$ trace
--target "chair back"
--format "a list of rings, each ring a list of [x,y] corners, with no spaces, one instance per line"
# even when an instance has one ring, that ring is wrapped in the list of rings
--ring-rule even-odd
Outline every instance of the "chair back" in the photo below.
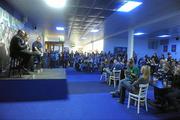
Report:
[[[113,74],[114,78],[120,80],[120,78],[121,70],[113,70]]]
[[[140,88],[139,91],[139,96],[146,98],[147,97],[147,93],[149,85],[149,83],[147,84],[140,84],[139,87]]]

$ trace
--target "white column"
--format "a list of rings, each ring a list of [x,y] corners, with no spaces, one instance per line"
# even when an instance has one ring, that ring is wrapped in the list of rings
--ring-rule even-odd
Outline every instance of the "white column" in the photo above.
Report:
[[[91,42],[92,46],[92,51],[94,51],[94,42]]]
[[[130,29],[128,33],[128,48],[127,52],[128,58],[129,59],[133,57],[134,43],[134,30],[132,29]]]

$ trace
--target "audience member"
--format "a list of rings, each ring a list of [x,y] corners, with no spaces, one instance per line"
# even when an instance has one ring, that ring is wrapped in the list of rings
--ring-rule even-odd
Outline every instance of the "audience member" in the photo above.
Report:
[[[122,81],[120,85],[120,103],[122,103],[123,105],[125,98],[125,90],[129,90],[127,91],[137,94],[139,93],[139,85],[141,84],[145,84],[149,83],[150,73],[150,67],[146,65],[144,66],[142,66],[141,70],[142,76],[138,79],[132,82]]]
[[[125,79],[121,80],[120,80],[117,91],[113,92],[111,92],[112,96],[116,96],[122,91],[120,91],[122,83],[123,84],[127,84],[127,87],[130,83],[131,84],[136,80],[138,79],[139,73],[139,68],[134,65],[134,62],[131,58],[128,62],[128,64],[127,69],[125,73],[126,75],[125,74]]]

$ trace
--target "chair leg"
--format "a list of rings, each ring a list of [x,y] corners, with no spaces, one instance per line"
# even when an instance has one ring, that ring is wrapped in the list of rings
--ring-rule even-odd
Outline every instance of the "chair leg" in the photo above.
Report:
[[[138,101],[134,100],[134,106],[137,106],[137,102]]]
[[[11,76],[12,64],[12,59],[11,57],[10,63],[8,76],[9,78]]]
[[[15,75],[15,71],[16,63],[16,59],[13,59],[13,64],[12,68],[13,72],[12,70],[13,73],[13,77]]]
[[[138,106],[137,111],[138,115],[139,113],[140,109],[139,111],[140,107],[140,99],[138,99],[138,104],[137,108]]]
[[[107,74],[104,75],[105,81],[107,81]]]
[[[19,64],[18,68],[18,72],[20,79],[21,77],[21,73],[22,75],[21,70],[21,66]]]
[[[147,103],[147,99],[145,99],[145,106],[147,112],[148,110]]]
[[[109,78],[109,87],[111,84],[111,78]]]
[[[131,99],[130,98],[130,94],[128,97],[128,103],[127,108],[131,107],[130,106]]]
[[[103,76],[104,75],[101,75],[100,80],[101,81]]]
[[[114,80],[114,89],[116,86],[116,80]]]

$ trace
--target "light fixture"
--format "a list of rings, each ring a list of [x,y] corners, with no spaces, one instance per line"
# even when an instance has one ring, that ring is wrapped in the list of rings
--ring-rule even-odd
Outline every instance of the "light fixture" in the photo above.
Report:
[[[80,38],[83,40],[84,40],[88,39],[85,37]]]
[[[64,27],[56,27],[56,30],[60,31],[64,31],[65,30]]]
[[[144,35],[146,33],[140,32],[138,32],[133,35],[137,36]]]
[[[117,10],[117,11],[124,12],[130,12],[131,11],[142,4],[142,2],[132,1],[127,1],[129,2],[124,2],[126,3]]]
[[[94,29],[90,31],[93,33],[99,32],[99,30],[98,29]]]
[[[67,0],[44,0],[48,6],[49,5],[50,7],[57,8],[61,8],[65,7],[66,3]]]
[[[62,35],[59,36],[59,41],[63,41],[62,42],[64,41],[64,36]]]
[[[159,35],[161,36],[156,36],[162,38],[169,37],[172,35]]]

